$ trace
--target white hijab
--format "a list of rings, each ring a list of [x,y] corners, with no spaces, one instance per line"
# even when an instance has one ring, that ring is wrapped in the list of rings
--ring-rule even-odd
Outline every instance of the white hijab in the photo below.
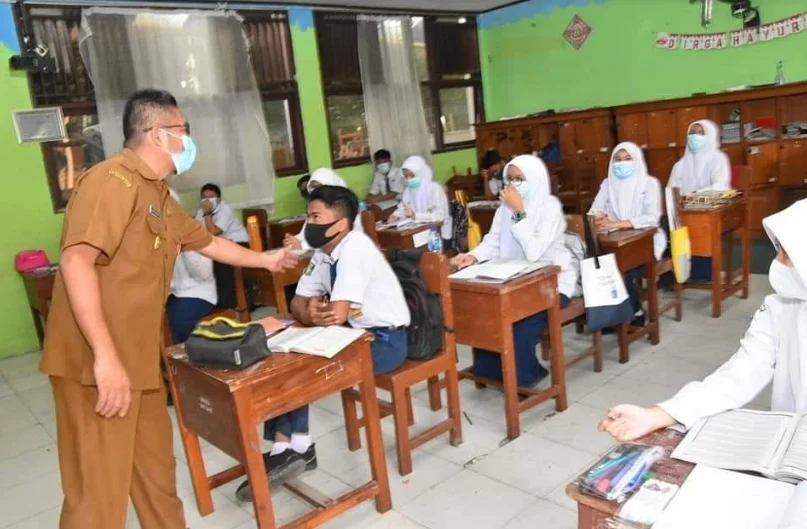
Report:
[[[510,167],[515,166],[522,172],[530,189],[528,196],[524,201],[524,208],[527,218],[521,221],[529,223],[531,232],[535,231],[537,225],[539,225],[548,212],[553,211],[553,208],[545,207],[547,202],[551,200],[550,179],[547,169],[542,160],[532,155],[521,155],[516,157],[505,166],[503,173],[506,179]],[[515,222],[512,220],[513,210],[503,203],[501,207],[506,214],[502,216],[500,235],[500,255],[504,258],[515,258],[524,259],[525,255],[521,246],[512,233],[512,227]]]
[[[312,173],[307,186],[309,191],[313,191],[310,187],[310,182],[317,182],[323,185],[336,186],[348,188],[348,187],[344,179],[338,175],[335,171],[329,168],[321,168],[316,170]]]
[[[639,146],[631,142],[622,142],[613,150],[607,179],[604,183],[607,192],[608,216],[617,220],[628,220],[641,214],[643,206],[643,198],[645,190],[651,182],[643,153]],[[636,164],[636,169],[633,175],[623,180],[614,175],[614,168],[615,156],[621,150],[625,150]]]
[[[423,157],[419,156],[410,156],[404,162],[401,169],[405,169],[411,171],[416,177],[420,177],[421,182],[418,188],[408,188],[404,191],[408,194],[414,195],[412,201],[417,212],[426,212],[433,206],[432,201],[432,191],[433,173],[431,168]]]
[[[772,409],[801,412],[807,410],[807,302],[807,298],[803,299],[786,298],[778,295],[781,306],[781,332],[777,332],[778,346],[777,363],[786,365],[777,365],[774,376],[774,386],[790,386],[791,392],[774,392],[773,400],[780,398],[795,401],[791,402],[772,402]],[[763,226],[772,241],[779,244],[788,255],[802,284],[807,284],[807,245],[801,231],[807,222],[807,199],[796,202],[788,208],[764,219]]]
[[[698,120],[689,125],[688,132],[696,123],[704,129],[706,140],[705,146],[696,153],[692,152],[688,146],[682,159],[683,164],[687,178],[685,184],[681,191],[685,193],[690,193],[712,186],[711,176],[716,165],[723,162],[727,155],[720,150],[721,145],[719,128],[712,120]]]

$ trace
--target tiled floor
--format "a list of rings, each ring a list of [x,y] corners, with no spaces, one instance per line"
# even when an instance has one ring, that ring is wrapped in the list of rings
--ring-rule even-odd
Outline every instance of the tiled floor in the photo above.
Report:
[[[494,390],[476,390],[470,382],[461,383],[461,403],[468,420],[463,421],[464,445],[451,448],[446,437],[433,441],[414,453],[414,473],[403,479],[396,472],[392,423],[388,419],[383,423],[394,510],[384,515],[377,514],[372,503],[364,504],[327,524],[326,528],[375,529],[529,528],[570,529],[576,527],[575,505],[563,494],[566,483],[612,445],[610,438],[596,432],[596,423],[609,406],[622,402],[652,404],[672,394],[681,384],[709,373],[733,353],[754,312],[770,289],[765,276],[752,276],[752,298],[728,300],[721,320],[711,320],[709,300],[703,292],[687,292],[683,323],[662,319],[662,342],[656,347],[644,342],[633,345],[629,365],[617,364],[615,338],[607,336],[605,371],[594,374],[588,362],[568,370],[570,408],[558,415],[549,402],[522,415],[522,437],[509,443],[505,441],[502,396]],[[0,361],[0,529],[52,529],[58,526],[58,513],[61,500],[52,399],[47,379],[36,372],[39,355],[31,354]],[[318,402],[312,413],[312,429],[316,438],[320,468],[302,479],[326,493],[334,496],[369,478],[369,467],[365,451],[352,453],[347,450],[338,395]],[[234,503],[234,483],[214,493],[215,513],[202,519],[197,512],[180,439],[175,435],[174,451],[178,460],[178,487],[191,529],[247,529],[255,527],[251,506]],[[283,523],[307,511],[307,505],[281,489],[274,494],[276,514]],[[421,427],[440,417],[430,411],[422,386],[415,396],[415,415]],[[233,460],[206,443],[203,448],[210,473],[226,468]],[[587,345],[585,338],[574,336],[569,328],[565,345],[568,353]],[[765,393],[752,404],[764,408],[770,398]],[[463,366],[469,361],[469,349],[459,348]],[[128,528],[140,527],[132,510]]]

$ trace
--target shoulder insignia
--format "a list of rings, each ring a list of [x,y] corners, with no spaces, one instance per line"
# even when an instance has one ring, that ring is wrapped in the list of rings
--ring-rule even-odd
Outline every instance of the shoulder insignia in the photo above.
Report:
[[[129,188],[132,186],[131,182],[128,177],[114,170],[110,169],[108,172],[108,176],[116,178],[122,181],[127,188]]]
[[[761,312],[765,312],[767,310],[767,306],[763,303],[759,308],[758,311]]]
[[[304,275],[309,276],[312,274],[315,268],[315,264],[313,260],[313,258],[309,263],[304,272]]]

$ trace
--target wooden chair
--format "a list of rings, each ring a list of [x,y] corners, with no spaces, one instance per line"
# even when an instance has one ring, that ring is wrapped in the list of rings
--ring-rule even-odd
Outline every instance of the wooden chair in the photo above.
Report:
[[[480,174],[473,174],[472,169],[468,167],[467,173],[463,175],[458,173],[456,167],[452,167],[453,175],[446,183],[447,195],[450,201],[455,196],[455,192],[460,191],[464,191],[468,197],[483,197],[485,194],[484,181]]]
[[[659,306],[659,316],[660,316],[674,309],[675,313],[674,319],[678,322],[682,321],[683,311],[683,286],[675,280],[673,280],[673,290],[674,296],[672,300]],[[673,261],[671,256],[665,255],[657,266],[657,274],[655,279],[657,283],[663,274],[669,273],[673,274]],[[674,197],[673,200],[676,217],[680,220],[680,190],[674,187],[673,192]],[[667,219],[667,212],[665,194],[664,188],[662,191],[662,207],[664,218]],[[665,222],[664,225],[668,225],[667,234],[669,243],[672,227]],[[646,299],[646,289],[642,290],[642,299]]]
[[[456,346],[453,331],[453,309],[446,256],[435,253],[424,253],[421,258],[420,268],[422,277],[428,290],[439,296],[444,318],[443,347],[432,359],[425,361],[405,361],[401,367],[390,373],[376,376],[376,386],[391,393],[391,402],[379,401],[382,418],[393,415],[394,419],[399,473],[403,476],[412,473],[412,450],[449,431],[451,446],[457,446],[462,443],[462,430],[459,397]],[[424,381],[430,381],[430,397],[435,390],[439,399],[440,375],[443,376],[448,396],[448,418],[414,437],[409,437],[409,427],[414,424],[410,387]],[[342,393],[348,445],[351,452],[361,448],[360,428],[364,426],[364,418],[358,418],[356,403],[359,399],[359,392],[351,388]]]
[[[584,300],[581,296],[570,300],[566,307],[561,310],[561,327],[574,323],[578,326],[578,333],[582,332],[586,313]],[[601,372],[603,367],[603,344],[601,331],[597,331],[592,334],[592,346],[582,352],[566,362],[567,367],[575,364],[590,356],[593,357],[594,371]],[[580,236],[585,241],[585,217],[581,215],[566,215],[568,229]],[[543,361],[549,361],[551,344],[549,334],[545,332],[540,342]]]
[[[577,162],[576,166],[570,169],[566,168],[559,169],[557,173],[558,197],[561,201],[565,209],[577,214],[586,214],[591,206],[597,191],[598,180],[596,163],[594,160],[582,159]]]
[[[265,209],[259,208],[249,208],[242,210],[242,219],[245,226],[249,226],[249,218],[253,217],[256,219],[260,232],[261,249],[267,249],[272,248],[269,227],[268,213]]]

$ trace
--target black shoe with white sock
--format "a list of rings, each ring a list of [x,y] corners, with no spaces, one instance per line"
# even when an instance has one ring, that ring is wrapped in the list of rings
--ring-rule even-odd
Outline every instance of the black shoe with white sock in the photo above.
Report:
[[[276,486],[286,481],[294,479],[306,471],[316,470],[318,464],[316,456],[315,445],[313,442],[303,454],[297,452],[291,448],[289,448],[278,454],[267,453],[263,455],[264,462],[271,485]],[[245,480],[238,488],[236,492],[236,499],[240,502],[252,502],[252,494],[249,482]]]

